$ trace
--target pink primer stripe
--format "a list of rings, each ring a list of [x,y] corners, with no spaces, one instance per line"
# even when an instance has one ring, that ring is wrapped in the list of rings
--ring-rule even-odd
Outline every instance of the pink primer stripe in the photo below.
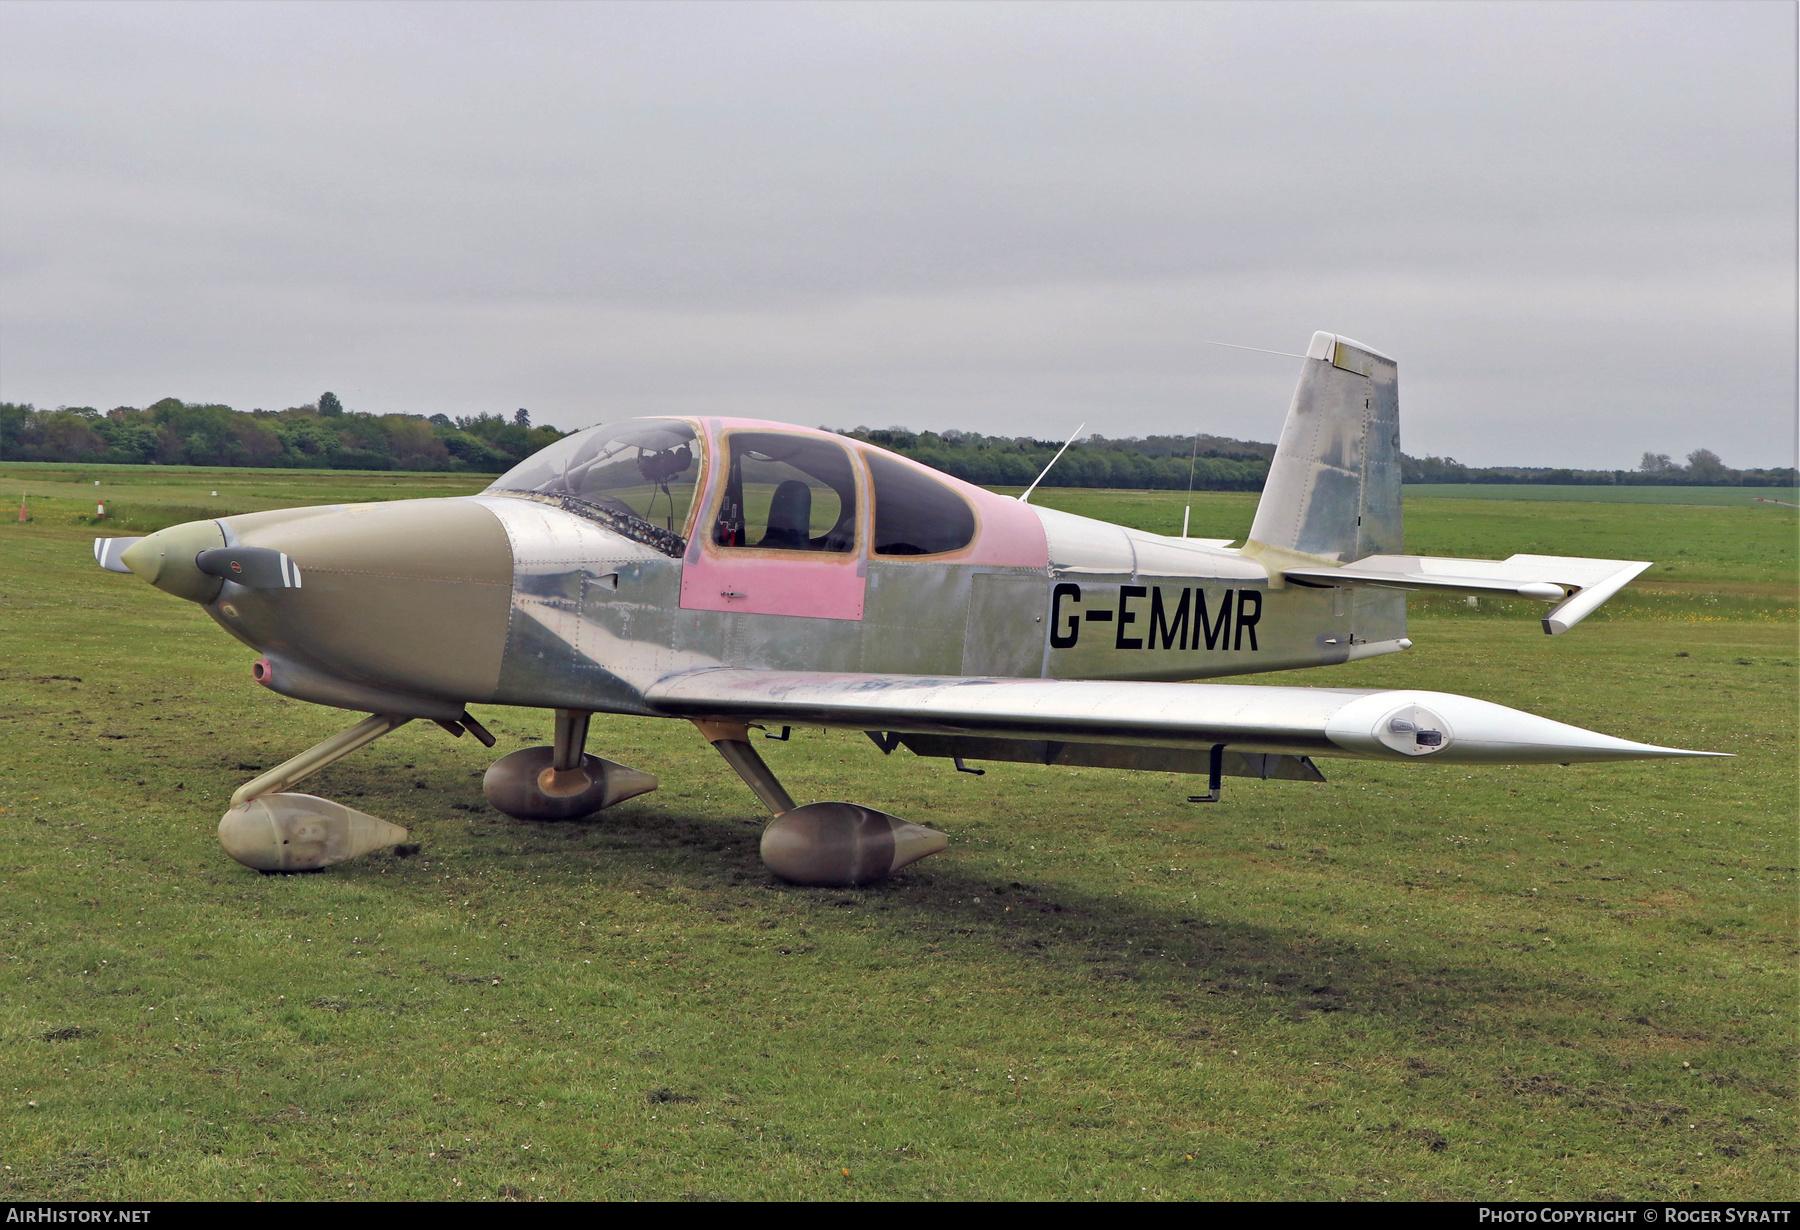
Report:
[[[824,560],[817,553],[787,553],[790,558],[781,558],[777,552],[721,558],[709,551],[701,560],[683,567],[681,607],[692,610],[728,611],[834,619],[861,620],[864,609],[865,578],[859,574],[858,561],[853,555]]]

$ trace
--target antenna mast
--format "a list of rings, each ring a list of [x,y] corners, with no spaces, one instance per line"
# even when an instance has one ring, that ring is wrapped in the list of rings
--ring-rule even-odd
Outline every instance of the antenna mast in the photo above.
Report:
[[[1188,537],[1191,508],[1191,501],[1197,456],[1198,441],[1201,433],[1197,430],[1195,434],[1193,448],[1190,459],[1190,473],[1187,494],[1187,504],[1184,510],[1184,518],[1181,536],[1184,540]]]
[[[1027,489],[1018,497],[1018,501],[1022,503],[1028,503],[1031,494],[1047,475],[1070,445],[1074,439],[1079,437],[1085,427],[1084,421],[1068,439],[1061,448]]]

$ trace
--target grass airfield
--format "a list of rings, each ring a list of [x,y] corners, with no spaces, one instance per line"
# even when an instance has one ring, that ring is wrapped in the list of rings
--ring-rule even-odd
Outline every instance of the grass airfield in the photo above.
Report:
[[[1411,653],[1262,682],[1456,690],[1631,738],[1739,753],[1731,762],[1486,769],[1323,762],[1328,784],[1227,781],[1222,804],[1188,805],[1192,778],[995,764],[979,779],[848,734],[803,730],[761,749],[798,798],[850,798],[944,828],[951,850],[867,891],[795,890],[769,878],[755,855],[762,819],[749,793],[685,723],[596,719],[590,749],[660,775],[663,789],[578,824],[517,823],[484,807],[478,779],[494,753],[415,722],[303,786],[410,827],[419,853],[375,855],[314,876],[260,877],[224,857],[212,832],[235,786],[352,720],[252,685],[250,655],[193,606],[91,564],[90,537],[258,507],[472,491],[481,478],[254,471],[69,472],[0,465],[0,479],[33,483],[33,522],[0,531],[0,1193],[7,1198],[806,1198],[1775,1199],[1791,1194],[1795,1153],[1796,533],[1791,509],[1409,498],[1409,549],[1479,556],[1531,551],[1657,559],[1657,570],[1566,637],[1544,638],[1528,604],[1415,600]],[[1041,502],[1167,532],[1179,530],[1182,494],[1050,490]],[[1194,534],[1243,534],[1255,496],[1196,494]],[[548,740],[548,713],[476,707],[508,749]],[[97,476],[120,517],[98,531],[83,523]]]
[[[1791,487],[1731,487],[1528,484],[1407,484],[1408,493],[1431,498],[1492,499],[1515,501],[1586,502],[1655,504],[1752,506],[1761,501],[1784,503],[1791,507],[1800,502],[1800,492]]]

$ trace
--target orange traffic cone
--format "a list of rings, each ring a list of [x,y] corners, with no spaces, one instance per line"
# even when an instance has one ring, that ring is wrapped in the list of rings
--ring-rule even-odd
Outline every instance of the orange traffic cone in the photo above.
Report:
[[[22,492],[20,509],[18,515],[18,521],[23,524],[28,520],[26,504],[26,493]]]

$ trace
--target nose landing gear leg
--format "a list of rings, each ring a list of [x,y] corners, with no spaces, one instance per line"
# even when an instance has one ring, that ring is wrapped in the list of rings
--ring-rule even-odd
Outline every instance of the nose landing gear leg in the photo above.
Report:
[[[232,796],[232,807],[221,820],[218,833],[222,846],[235,860],[257,870],[274,873],[317,870],[406,840],[408,830],[335,802],[307,794],[285,793],[291,786],[412,720],[405,716],[376,714],[290,759],[240,787]]]
[[[760,848],[761,858],[772,873],[793,883],[815,886],[852,887],[870,884],[947,847],[948,837],[943,833],[864,806],[843,802],[820,802],[798,806],[754,748],[744,723],[698,719],[693,723],[775,817],[763,833]]]

